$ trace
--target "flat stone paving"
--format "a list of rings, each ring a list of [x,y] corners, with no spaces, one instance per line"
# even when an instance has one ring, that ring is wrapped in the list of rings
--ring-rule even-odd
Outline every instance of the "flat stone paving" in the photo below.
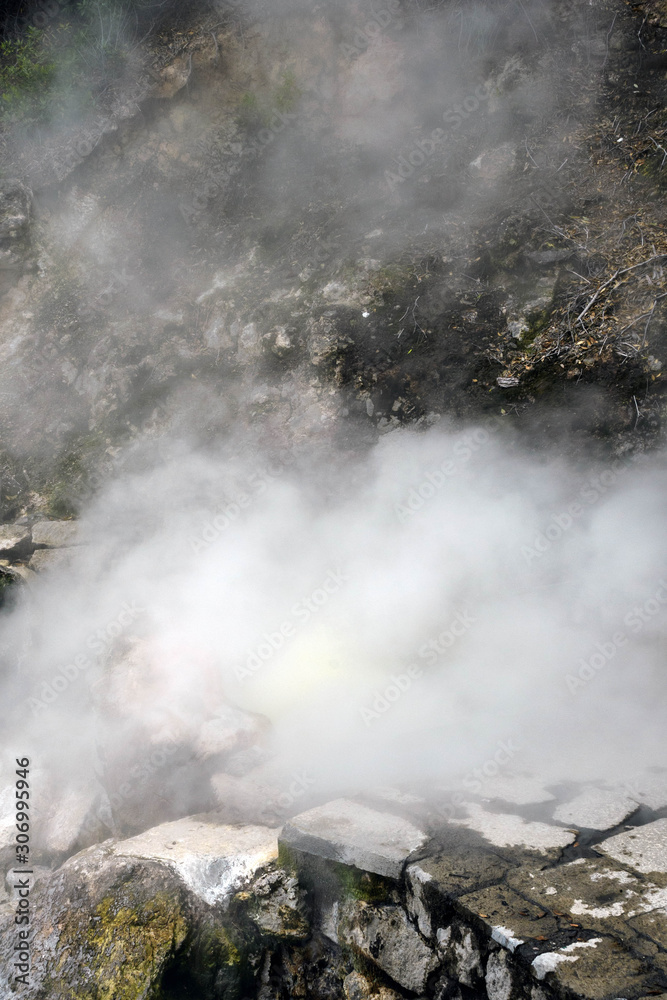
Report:
[[[343,890],[332,911],[338,918],[337,937],[379,968],[396,985],[425,996],[456,996],[456,983],[492,1000],[635,1000],[667,994],[667,818],[656,818],[618,832],[618,827],[642,806],[650,808],[633,789],[586,786],[572,791],[568,802],[551,802],[549,789],[517,783],[518,798],[531,799],[524,807],[490,799],[462,804],[457,814],[426,834],[404,817],[342,799],[292,818],[280,837],[296,854],[312,855],[396,880],[385,900],[350,901]],[[654,784],[643,782],[658,801],[660,774]],[[578,829],[589,832],[580,843]],[[404,969],[414,959],[413,971]]]
[[[667,873],[667,817],[635,829],[618,834],[602,842],[598,849],[605,854],[629,866],[642,873]]]

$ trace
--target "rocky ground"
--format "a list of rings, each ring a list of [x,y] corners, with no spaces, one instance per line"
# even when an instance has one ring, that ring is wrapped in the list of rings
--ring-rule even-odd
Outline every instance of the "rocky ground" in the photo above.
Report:
[[[659,997],[667,992],[667,771],[657,768],[638,777],[636,787],[572,786],[568,794],[546,788],[526,774],[506,772],[480,796],[455,797],[444,789],[428,800],[396,789],[380,789],[361,800],[335,800],[291,816],[283,826],[229,825],[215,811],[165,823],[128,839],[110,839],[74,855],[59,868],[35,867],[29,876],[9,871],[2,909],[3,997],[16,995],[8,976],[16,935],[14,920],[21,884],[32,886],[31,981],[20,995],[38,998],[92,997],[137,998],[306,997],[354,1000],[396,1000],[413,997],[507,1000],[558,1000]]]
[[[4,518],[72,516],[118,463],[132,438],[181,430],[187,406],[208,411],[195,433],[206,446],[242,426],[269,451],[308,440],[362,449],[396,425],[495,414],[526,430],[528,442],[591,441],[608,450],[640,449],[661,438],[665,347],[664,242],[664,6],[597,0],[583,11],[559,0],[537,14],[511,2],[500,4],[486,30],[453,3],[426,10],[389,5],[376,38],[364,33],[366,10],[359,6],[271,15],[260,6],[226,7],[169,20],[127,55],[124,75],[110,81],[86,118],[33,133],[4,132],[0,236],[5,257],[2,304],[2,498]],[[429,62],[455,68],[455,80],[422,77]],[[420,60],[413,39],[431,35]]]

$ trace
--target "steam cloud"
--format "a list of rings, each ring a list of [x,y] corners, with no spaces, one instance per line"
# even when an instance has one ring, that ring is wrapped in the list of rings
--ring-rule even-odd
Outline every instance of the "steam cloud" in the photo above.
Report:
[[[46,683],[81,653],[91,656],[91,638],[100,630],[112,649],[135,635],[145,641],[150,665],[125,695],[125,712],[156,732],[177,723],[196,733],[221,700],[266,714],[272,721],[271,747],[286,774],[306,767],[318,780],[318,794],[398,783],[416,787],[447,783],[486,760],[501,740],[511,738],[522,748],[512,765],[555,781],[584,776],[616,778],[656,762],[665,737],[659,714],[664,696],[665,542],[661,529],[666,471],[661,457],[594,470],[527,456],[496,426],[391,433],[354,465],[312,454],[290,465],[261,458],[233,462],[171,443],[171,455],[112,484],[84,515],[81,532],[92,540],[75,555],[70,570],[39,581],[31,598],[16,609],[7,626],[13,650],[29,644],[29,664],[4,683],[3,702],[10,741],[40,759],[45,754],[76,770],[90,760],[95,744],[114,723],[97,715],[88,698],[91,677],[83,673],[51,704],[36,705]],[[109,628],[127,608],[135,610],[126,629]]]
[[[248,430],[230,404],[189,390],[189,358],[170,386],[171,431],[137,440],[122,463],[122,472],[91,500],[81,516],[81,540],[67,567],[37,582],[4,620],[2,698],[4,742],[37,761],[49,758],[54,774],[92,773],[99,745],[120,744],[134,723],[155,734],[176,729],[195,734],[223,702],[269,716],[268,747],[280,774],[309,769],[320,797],[396,784],[423,789],[449,785],[493,755],[499,741],[513,739],[522,748],[511,765],[552,781],[630,777],[664,754],[664,726],[659,718],[665,693],[664,648],[667,539],[663,533],[666,470],[663,455],[601,464],[590,455],[578,463],[546,451],[540,458],[513,439],[499,416],[493,424],[402,429],[345,450],[323,431],[299,451],[288,439],[279,455],[266,443],[277,436]],[[336,260],[358,248],[358,241],[378,224],[391,257],[428,225],[444,239],[452,208],[470,225],[504,197],[502,171],[486,187],[460,158],[453,107],[469,100],[466,142],[495,148],[544,123],[566,88],[566,75],[549,47],[553,11],[548,3],[459,5],[448,10],[448,34],[428,31],[439,11],[405,19],[399,36],[379,34],[344,75],[340,70],[340,44],[354,45],[369,13],[329,3],[301,34],[326,37],[309,63],[307,49],[299,70],[312,81],[315,62],[322,60],[320,87],[305,96],[322,102],[311,115],[314,136],[295,135],[256,162],[253,196],[266,207],[261,224],[247,219],[248,242],[269,226],[294,232],[323,183],[330,183],[339,203],[329,222]],[[142,318],[162,305],[157,294],[173,280],[182,293],[181,254],[187,241],[172,193],[159,192],[135,220],[125,191],[117,211],[75,191],[52,209],[49,233],[83,265],[93,260],[105,273],[145,268],[149,281],[133,278],[109,314]],[[47,448],[49,434],[84,428],[97,387],[79,380],[78,397],[47,388],[16,442],[27,451]],[[409,156],[417,126],[451,129],[440,183],[415,180],[387,195],[385,173]],[[99,685],[113,684],[113,663],[139,649],[133,684],[115,690],[115,715],[100,708]],[[301,17],[299,5],[272,10],[276,33],[290,34]],[[20,386],[7,384],[6,407],[17,423],[26,403]],[[92,663],[76,669],[62,692],[52,679],[82,656]],[[133,388],[119,402],[128,424],[138,418]],[[201,429],[202,407],[222,431],[212,443]],[[232,246],[223,245],[219,273],[225,276],[234,266]],[[355,150],[353,167],[345,174],[336,147]],[[335,123],[329,137],[319,145],[318,115]],[[258,390],[251,379],[238,390],[241,406]],[[495,96],[487,101],[479,80],[493,80]],[[139,349],[157,350],[133,330]],[[572,29],[587,35],[586,13]]]

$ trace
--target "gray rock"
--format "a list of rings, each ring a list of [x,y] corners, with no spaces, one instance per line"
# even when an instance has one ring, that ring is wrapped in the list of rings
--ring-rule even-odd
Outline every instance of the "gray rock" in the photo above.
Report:
[[[597,934],[613,935],[637,948],[639,939],[632,922],[650,913],[660,917],[652,922],[652,929],[645,928],[643,932],[647,938],[660,939],[663,934],[667,939],[667,916],[664,911],[667,901],[667,889],[644,879],[606,859],[582,858],[564,865],[540,871],[528,867],[512,871],[507,878],[507,883],[521,898],[542,910],[545,915],[538,923],[546,929],[542,933],[551,941],[555,935],[554,914],[560,931],[575,926]],[[516,929],[520,936],[537,936],[525,922],[517,919]],[[523,909],[529,912],[530,908],[527,902]]]
[[[0,525],[0,557],[5,558],[13,558],[25,553],[30,549],[31,536],[29,527],[12,524]]]
[[[70,860],[31,893],[30,976],[28,985],[21,987],[21,995],[28,1000],[49,996],[49,1000],[65,1000],[72,996],[121,996],[131,985],[134,996],[148,996],[158,987],[163,973],[186,938],[189,918],[185,886],[169,868],[110,856],[107,847],[91,848]],[[11,914],[0,923],[0,997],[14,996],[13,969],[13,951],[18,938]]]
[[[391,977],[396,983],[413,992],[419,993],[424,990],[428,976],[438,967],[439,959],[425,943],[409,921],[404,909],[397,906],[377,907],[358,901],[345,905],[338,930],[339,940],[355,947]]]
[[[558,806],[553,814],[555,820],[580,828],[602,830],[610,829],[620,824],[638,808],[637,801],[620,791],[590,787],[585,789],[575,798]]]
[[[471,928],[456,920],[451,926],[439,929],[437,935],[439,954],[443,957],[446,969],[456,982],[472,988],[479,986],[483,973],[482,954],[476,937]]]
[[[275,825],[279,823],[282,811],[279,801],[281,790],[259,780],[253,775],[239,777],[223,772],[212,775],[211,783],[218,805],[216,812],[225,823],[258,823],[262,825]]]
[[[531,969],[535,978],[556,990],[560,994],[596,1000],[608,997],[620,998],[645,996],[655,980],[651,978],[642,962],[632,955],[617,941],[611,938],[596,937],[585,941],[576,941],[550,952],[543,952],[534,959]]]
[[[485,978],[485,986],[489,1000],[523,1000],[524,994],[518,981],[517,971],[510,965],[506,952],[500,951],[491,954],[488,959]]]
[[[109,812],[107,795],[96,780],[92,779],[71,784],[63,788],[51,787],[51,795],[45,789],[40,797],[46,804],[45,808],[36,811],[33,817],[33,851],[48,858],[65,858],[110,836],[110,829],[100,816]]]
[[[409,866],[407,871],[408,903],[417,913],[418,903],[412,901],[417,894],[422,898],[424,906],[429,910],[437,908],[444,901],[448,903],[466,894],[501,881],[512,867],[512,862],[500,856],[497,852],[480,845],[467,831],[455,829],[448,836],[448,843],[435,854]]]
[[[310,925],[307,918],[303,892],[299,887],[297,878],[277,869],[260,874],[244,892],[237,894],[236,900],[247,904],[246,914],[251,921],[264,935],[286,941],[302,941],[310,935]]]
[[[396,879],[400,878],[406,860],[410,854],[425,845],[427,838],[425,833],[403,818],[374,810],[349,800],[338,799],[295,816],[285,825],[280,839],[288,846],[308,854],[354,866],[362,870]]]
[[[0,182],[0,293],[5,292],[12,283],[12,275],[16,279],[26,270],[30,260],[30,232],[32,213],[32,194],[19,180],[6,179]]]
[[[610,838],[595,846],[597,850],[642,873],[667,873],[667,819],[660,819],[641,827],[637,827]]]
[[[402,995],[387,987],[373,982],[358,972],[352,972],[343,979],[343,988],[346,1000],[402,1000]]]
[[[545,940],[556,937],[559,928],[557,922],[543,906],[528,901],[514,889],[502,884],[488,887],[477,892],[460,897],[459,904],[463,915],[476,922],[480,920],[485,924],[487,935],[508,951],[513,952],[529,939],[545,938]]]
[[[65,568],[69,565],[73,557],[73,549],[61,548],[63,549],[41,549],[34,552],[27,567],[34,572],[39,573]]]
[[[265,716],[253,715],[228,705],[222,705],[217,710],[216,717],[205,722],[201,725],[195,744],[195,751],[198,758],[204,760],[223,755],[228,755],[235,751],[257,744],[270,726]]]
[[[567,261],[574,255],[574,249],[562,249],[560,250],[554,250],[531,252],[526,253],[526,258],[529,262],[538,266],[547,267]]]
[[[428,905],[424,890],[425,884],[432,881],[432,876],[418,864],[411,864],[406,871],[406,886],[407,890],[406,907],[410,916],[416,923],[421,934],[427,939],[433,936],[433,927]]]
[[[210,905],[217,904],[228,905],[231,896],[247,881],[257,875],[258,871],[278,857],[277,831],[266,827],[254,826],[235,827],[220,824],[204,816],[187,818],[163,824],[135,837],[117,843],[111,848],[114,856],[159,861],[174,869],[192,893]]]
[[[61,548],[76,544],[79,527],[77,521],[39,521],[32,526],[32,540],[34,545],[50,548]]]

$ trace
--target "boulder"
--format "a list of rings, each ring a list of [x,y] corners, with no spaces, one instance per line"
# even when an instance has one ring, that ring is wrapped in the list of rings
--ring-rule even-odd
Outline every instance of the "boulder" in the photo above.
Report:
[[[223,825],[205,816],[191,817],[164,824],[132,838],[114,844],[110,849],[114,856],[161,862],[175,872],[192,893],[206,903],[227,906],[233,894],[261,868],[278,857],[277,831],[266,827]]]
[[[79,527],[77,521],[37,521],[32,528],[32,542],[36,547],[61,548],[76,544]]]
[[[437,955],[426,944],[410,922],[404,910],[398,906],[373,906],[361,901],[350,902],[344,907],[338,929],[339,940],[359,950],[367,959],[375,964],[401,986],[415,993],[420,993],[424,990],[428,977],[440,964]]]
[[[45,549],[36,550],[32,556],[29,563],[29,569],[37,573],[41,573],[66,568],[70,563],[72,559],[72,549],[67,548],[55,549]]]
[[[0,558],[17,558],[27,553],[31,547],[31,537],[30,528],[22,525],[8,524],[0,525]]]
[[[268,939],[284,936],[293,940],[308,933],[307,923],[300,913],[301,899],[293,879],[271,867],[277,853],[276,832],[267,828],[223,826],[205,817],[192,817],[122,842],[109,841],[74,856],[48,877],[40,877],[31,889],[30,974],[27,985],[13,983],[15,944],[20,943],[12,909],[12,896],[0,908],[0,996],[12,996],[17,985],[22,996],[32,1000],[71,1000],[72,996],[126,1000],[161,996],[161,985],[166,974],[187,994],[205,999],[236,998],[253,991],[252,978],[262,959],[264,926]],[[236,895],[234,921],[227,910]],[[256,879],[258,896],[255,900],[251,887]]]
[[[295,816],[285,825],[280,839],[286,846],[308,854],[354,866],[360,870],[395,879],[400,878],[405,862],[411,853],[424,846],[428,838],[424,832],[405,819],[391,814],[374,810],[350,800],[338,799]]]
[[[10,997],[18,987],[23,997],[33,1000],[47,996],[52,1000],[69,1000],[73,996],[135,998],[151,995],[188,933],[186,890],[172,870],[155,864],[138,862],[134,859],[113,857],[106,846],[87,850],[71,859],[31,893],[30,975],[23,983],[16,983],[13,957],[20,933],[11,916],[4,921],[0,935],[0,995]]]

